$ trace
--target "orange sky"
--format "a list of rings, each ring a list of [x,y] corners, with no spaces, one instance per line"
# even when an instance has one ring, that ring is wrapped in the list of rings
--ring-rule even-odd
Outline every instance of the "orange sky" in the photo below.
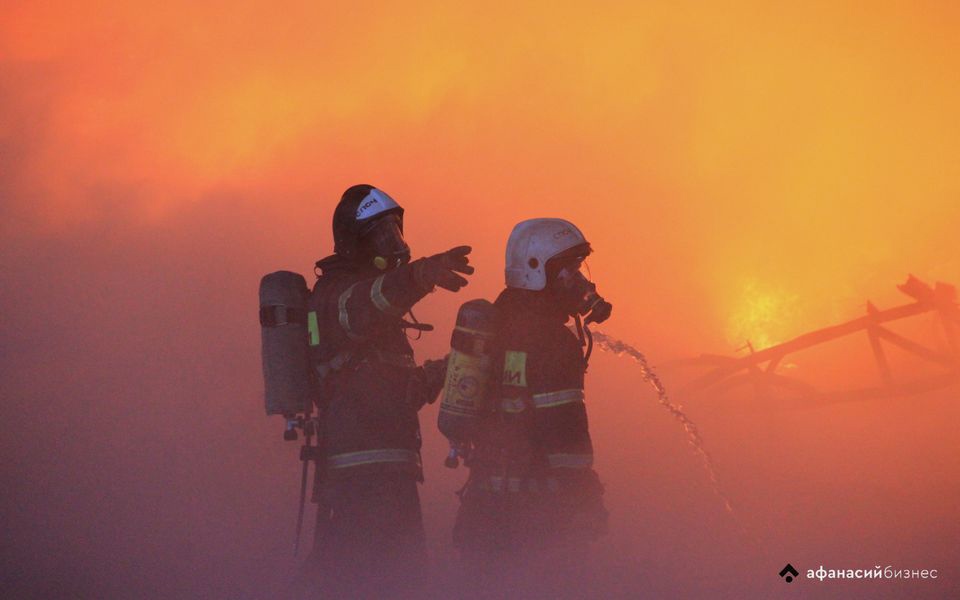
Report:
[[[613,296],[626,296],[634,283],[681,279],[733,344],[745,337],[771,342],[845,313],[853,303],[885,291],[910,270],[930,279],[958,277],[960,266],[947,246],[959,220],[960,50],[955,32],[957,10],[947,3],[872,5],[868,8],[831,2],[776,9],[767,3],[619,5],[590,9],[533,3],[494,11],[446,4],[357,3],[349,8],[302,3],[280,8],[262,3],[166,3],[163,8],[115,1],[86,6],[56,2],[22,2],[8,8],[0,26],[6,108],[0,124],[6,138],[28,135],[29,149],[15,163],[18,183],[35,194],[6,208],[19,218],[6,226],[61,229],[120,210],[128,220],[162,220],[216,188],[229,187],[259,203],[326,220],[326,206],[348,183],[364,179],[385,187],[429,226],[477,211],[495,234],[465,234],[475,245],[497,248],[513,221],[534,214],[562,214],[583,224],[599,252],[592,263]],[[763,314],[766,305],[791,318],[774,323]]]
[[[589,264],[601,291],[616,307],[607,331],[639,346],[656,362],[707,351],[733,355],[748,339],[758,348],[862,313],[867,298],[884,308],[906,301],[893,287],[909,274],[960,285],[960,115],[960,8],[949,2],[729,2],[632,2],[558,6],[553,2],[510,3],[497,9],[446,2],[269,3],[265,2],[13,2],[0,7],[0,244],[5,281],[0,308],[28,315],[0,329],[18,363],[2,372],[8,390],[26,390],[18,402],[33,408],[36,388],[54,398],[94,398],[97,385],[112,381],[102,415],[127,415],[121,399],[144,380],[182,400],[158,412],[160,438],[194,447],[170,412],[190,405],[187,381],[201,382],[233,428],[248,428],[259,415],[256,330],[249,308],[261,273],[285,267],[305,272],[330,248],[329,218],[342,189],[361,181],[381,186],[407,208],[407,234],[416,255],[471,243],[478,272],[464,296],[437,294],[425,301],[420,318],[438,324],[438,332],[417,345],[418,359],[442,355],[458,301],[495,294],[502,284],[503,247],[512,224],[533,216],[562,216],[582,226],[596,251]],[[918,436],[937,457],[948,435],[935,415],[880,411],[868,427],[854,408],[829,414],[827,430],[818,418],[727,413],[713,405],[700,427],[715,452],[734,504],[751,506],[762,525],[775,527],[784,513],[765,513],[754,503],[765,494],[801,501],[789,482],[758,483],[804,451],[825,462],[838,453],[860,459],[821,477],[811,470],[802,477],[818,501],[831,496],[833,482],[880,456],[926,459],[897,440]],[[590,410],[606,467],[629,465],[654,478],[675,468],[701,482],[697,464],[665,452],[644,463],[651,448],[684,449],[675,424],[658,413],[653,400],[630,416],[650,420],[643,441],[622,426],[611,398],[630,392],[634,374],[611,358],[599,358],[590,376],[598,402]],[[915,487],[945,485],[922,500],[940,516],[957,483],[938,472],[939,468],[903,463],[895,470]],[[111,359],[130,357],[144,338],[162,347],[156,374],[131,361],[126,378],[99,372]],[[265,473],[288,458],[263,426],[259,463]],[[681,515],[686,492],[672,479],[650,484]],[[658,502],[654,494],[613,479],[612,492],[632,490],[631,502]],[[425,493],[432,509],[450,514],[447,489]],[[53,377],[39,331],[63,354]],[[95,441],[80,436],[76,461],[99,454]],[[242,508],[252,515],[259,506],[252,486]],[[850,383],[840,367],[826,386]],[[103,424],[90,429],[134,443]],[[874,443],[866,430],[875,425],[887,437]],[[431,431],[425,442],[435,451],[442,443]],[[90,349],[75,356],[65,340]],[[138,482],[133,461],[120,464]],[[30,444],[29,426],[15,438]]]

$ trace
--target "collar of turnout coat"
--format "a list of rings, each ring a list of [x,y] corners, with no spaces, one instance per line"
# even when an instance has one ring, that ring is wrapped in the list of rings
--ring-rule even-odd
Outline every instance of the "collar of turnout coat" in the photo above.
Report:
[[[507,288],[502,291],[496,301],[496,306],[509,314],[520,312],[528,314],[537,319],[563,325],[568,321],[569,315],[556,304],[549,291],[534,291],[521,289]]]
[[[343,257],[337,254],[333,254],[317,261],[315,265],[320,270],[322,275],[329,275],[343,273],[364,273],[368,271],[371,277],[383,271],[378,271],[372,266],[366,267]]]

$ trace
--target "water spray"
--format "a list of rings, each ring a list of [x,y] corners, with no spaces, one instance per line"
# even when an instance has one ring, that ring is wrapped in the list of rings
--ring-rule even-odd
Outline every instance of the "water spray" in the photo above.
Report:
[[[671,402],[665,387],[657,375],[649,365],[645,356],[633,346],[599,331],[594,331],[592,334],[594,342],[600,349],[619,357],[624,356],[631,358],[640,366],[643,381],[649,383],[657,393],[659,404],[671,413],[675,419],[681,423],[687,436],[687,440],[701,460],[702,464],[708,475],[712,490],[721,501],[726,511],[736,524],[742,535],[755,546],[759,547],[759,543],[744,527],[737,516],[729,499],[720,486],[715,464],[704,446],[703,440],[696,425],[683,411],[682,407]]]

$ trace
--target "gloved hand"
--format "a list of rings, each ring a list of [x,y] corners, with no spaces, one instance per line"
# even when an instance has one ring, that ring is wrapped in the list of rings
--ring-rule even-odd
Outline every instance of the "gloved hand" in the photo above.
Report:
[[[468,246],[461,246],[433,256],[419,259],[411,264],[415,280],[421,289],[431,291],[437,286],[456,292],[469,282],[456,273],[462,273],[468,275],[474,273],[474,268],[470,266],[467,255],[471,252],[472,248]]]
[[[407,395],[407,401],[417,410],[428,404],[434,403],[445,382],[447,359],[441,360],[426,360],[422,366],[413,370],[408,382]]]

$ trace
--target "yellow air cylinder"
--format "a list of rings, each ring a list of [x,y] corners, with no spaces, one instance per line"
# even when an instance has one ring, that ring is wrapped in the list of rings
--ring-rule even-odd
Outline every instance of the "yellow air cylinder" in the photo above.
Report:
[[[438,428],[450,441],[452,446],[460,446],[470,441],[473,427],[478,417],[489,409],[491,385],[495,380],[492,376],[496,330],[496,307],[486,300],[479,299],[467,302],[460,307],[451,341],[451,350],[449,355],[443,396],[438,415]]]

